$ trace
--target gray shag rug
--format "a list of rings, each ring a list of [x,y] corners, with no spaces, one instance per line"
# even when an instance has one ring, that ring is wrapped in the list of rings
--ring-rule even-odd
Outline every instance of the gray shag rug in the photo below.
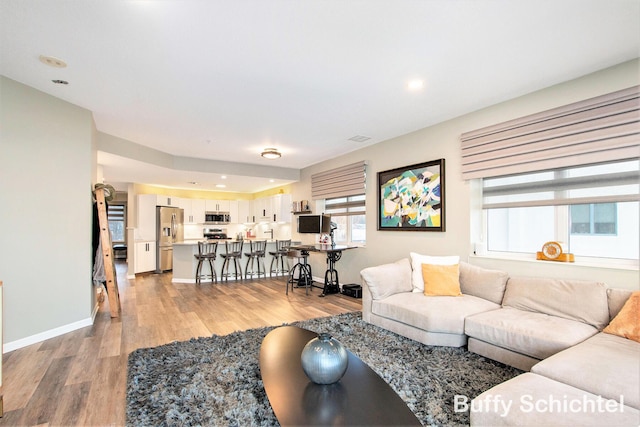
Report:
[[[224,335],[172,343],[153,348],[139,349],[129,355],[126,403],[127,426],[270,426],[278,424],[265,393],[259,370],[259,350],[263,337],[275,327],[264,327]],[[454,395],[464,395],[472,399],[484,391],[521,373],[516,369],[469,352],[464,348],[437,347],[425,345],[362,321],[360,311],[340,315],[297,322],[292,324],[317,332],[329,332],[368,365],[394,389],[424,425],[469,425],[469,412],[454,412]]]

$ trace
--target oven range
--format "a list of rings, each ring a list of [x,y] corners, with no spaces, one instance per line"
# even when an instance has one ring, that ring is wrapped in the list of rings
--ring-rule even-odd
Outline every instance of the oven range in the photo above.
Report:
[[[231,239],[227,236],[226,229],[218,228],[204,228],[203,231],[203,237],[209,240],[228,240]]]

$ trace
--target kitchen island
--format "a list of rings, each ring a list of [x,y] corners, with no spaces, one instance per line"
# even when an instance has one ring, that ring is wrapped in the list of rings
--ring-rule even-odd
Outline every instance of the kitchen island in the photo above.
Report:
[[[172,283],[196,283],[195,276],[198,261],[195,257],[198,253],[198,241],[202,241],[202,239],[195,239],[193,240],[187,240],[173,244],[173,274]],[[218,240],[217,256],[214,262],[214,266],[219,282],[221,279],[221,272],[224,259],[221,255],[225,253],[225,241],[230,242],[233,240]],[[274,252],[276,248],[276,240],[272,239],[267,239],[266,254],[264,260],[267,277],[269,274],[269,269],[272,257],[268,252]],[[243,254],[250,251],[249,241],[252,239],[244,239]],[[241,262],[243,274],[244,276],[247,257],[243,255]],[[202,268],[205,273],[209,273],[209,266],[207,262]],[[300,244],[300,242],[292,242],[292,245],[296,244]],[[229,280],[236,280],[232,278]]]

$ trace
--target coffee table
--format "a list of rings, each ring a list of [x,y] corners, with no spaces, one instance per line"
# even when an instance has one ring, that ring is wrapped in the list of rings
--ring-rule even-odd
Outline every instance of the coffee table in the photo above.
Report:
[[[329,385],[319,385],[311,382],[302,369],[301,352],[306,343],[319,334],[294,326],[284,326],[275,329],[266,336],[261,344],[259,361],[262,379],[268,399],[280,424],[284,426],[316,425],[392,425],[421,426],[420,422],[394,390],[369,367],[357,357],[348,351],[349,358],[347,371],[339,382]]]

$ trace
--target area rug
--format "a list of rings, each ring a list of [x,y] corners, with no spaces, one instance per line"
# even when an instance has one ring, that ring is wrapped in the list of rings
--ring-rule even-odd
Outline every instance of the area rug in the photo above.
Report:
[[[270,426],[278,424],[265,393],[261,379],[258,360],[260,345],[264,336],[275,327],[265,327],[224,335],[172,343],[153,348],[139,349],[129,355],[126,403],[127,426]],[[424,425],[444,426],[469,425],[469,413],[454,405],[454,398],[457,394],[471,399],[493,386],[518,375],[521,371],[469,352],[463,348],[435,347],[422,344],[362,321],[360,311],[340,315],[297,322],[292,324],[317,332],[329,332],[368,365],[394,389]]]

